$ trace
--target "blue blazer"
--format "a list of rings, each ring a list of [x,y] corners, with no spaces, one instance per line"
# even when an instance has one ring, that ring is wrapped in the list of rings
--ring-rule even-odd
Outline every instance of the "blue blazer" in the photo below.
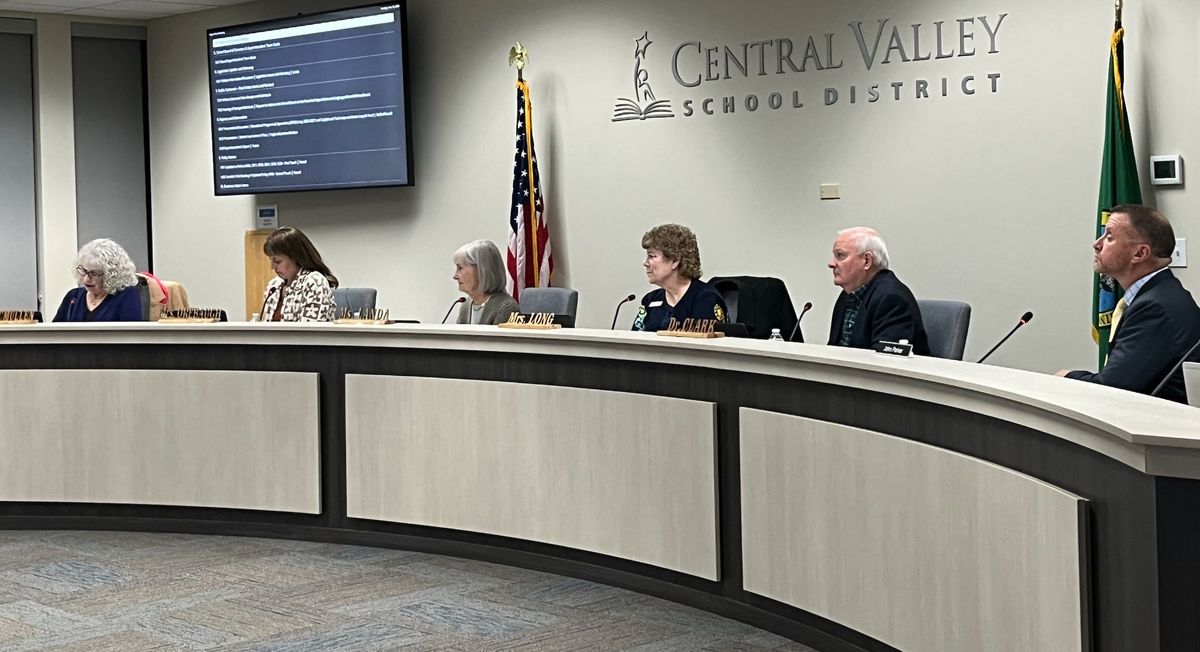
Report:
[[[727,309],[722,297],[714,287],[698,279],[692,279],[688,289],[675,306],[667,305],[665,290],[660,288],[647,293],[642,299],[638,314],[631,330],[638,331],[654,332],[667,329],[671,318],[681,321],[688,318],[703,319],[715,319],[720,322],[725,322]]]
[[[142,321],[142,304],[137,286],[132,286],[113,294],[108,295],[93,312],[91,321],[102,322],[125,321]],[[86,288],[78,287],[71,290],[65,295],[52,322],[83,322],[86,309]]]

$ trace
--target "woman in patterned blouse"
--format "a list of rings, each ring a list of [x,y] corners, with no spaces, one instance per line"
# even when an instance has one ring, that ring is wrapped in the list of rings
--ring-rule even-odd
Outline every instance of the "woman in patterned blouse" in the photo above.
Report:
[[[272,269],[277,275],[268,285],[265,292],[262,313],[264,321],[332,321],[336,318],[333,289],[339,285],[313,244],[301,231],[292,227],[281,227],[268,236],[263,248],[264,253],[270,258]]]

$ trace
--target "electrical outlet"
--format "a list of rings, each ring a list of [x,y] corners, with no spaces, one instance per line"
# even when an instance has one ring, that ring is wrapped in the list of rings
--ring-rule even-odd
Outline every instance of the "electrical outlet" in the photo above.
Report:
[[[1186,242],[1186,238],[1177,238],[1174,252],[1172,254],[1170,266],[1171,267],[1187,268]]]
[[[841,199],[841,190],[840,183],[827,183],[825,184],[820,184],[819,193],[820,199],[825,200]]]

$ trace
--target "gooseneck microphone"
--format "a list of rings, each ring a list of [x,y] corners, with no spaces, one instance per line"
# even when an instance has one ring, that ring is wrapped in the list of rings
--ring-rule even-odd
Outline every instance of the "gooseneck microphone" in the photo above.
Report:
[[[270,299],[279,288],[281,286],[272,286],[268,291],[264,298],[262,306],[260,307],[259,316],[260,314],[259,320],[264,322],[271,321],[271,316],[265,315],[265,308]]]
[[[466,301],[466,297],[459,297],[451,304],[444,317],[440,324],[445,324],[447,320],[454,308],[456,306]]]
[[[805,314],[812,308],[813,304],[810,302],[806,302],[800,314],[792,331],[787,339],[788,342],[792,342],[799,331],[800,324]]]
[[[1150,394],[1152,396],[1158,396],[1159,392],[1163,389],[1173,375],[1179,370],[1183,363],[1187,361],[1200,346],[1200,339],[1172,366],[1170,371],[1166,374]]]
[[[1033,313],[1030,311],[1026,311],[1017,324],[1011,329],[1007,335],[1003,338],[982,357],[976,363],[982,363],[996,350],[1003,344],[1020,328],[1029,322],[1033,319]]]
[[[616,323],[621,307],[626,303],[632,301],[636,299],[636,294],[630,294],[619,302],[614,312],[612,323],[609,330],[615,330]]]

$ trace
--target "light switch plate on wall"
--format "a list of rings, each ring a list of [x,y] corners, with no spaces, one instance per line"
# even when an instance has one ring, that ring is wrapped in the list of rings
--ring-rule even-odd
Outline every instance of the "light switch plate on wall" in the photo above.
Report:
[[[1186,238],[1177,238],[1174,253],[1173,251],[1170,267],[1178,267],[1182,268],[1187,267],[1186,246]]]

